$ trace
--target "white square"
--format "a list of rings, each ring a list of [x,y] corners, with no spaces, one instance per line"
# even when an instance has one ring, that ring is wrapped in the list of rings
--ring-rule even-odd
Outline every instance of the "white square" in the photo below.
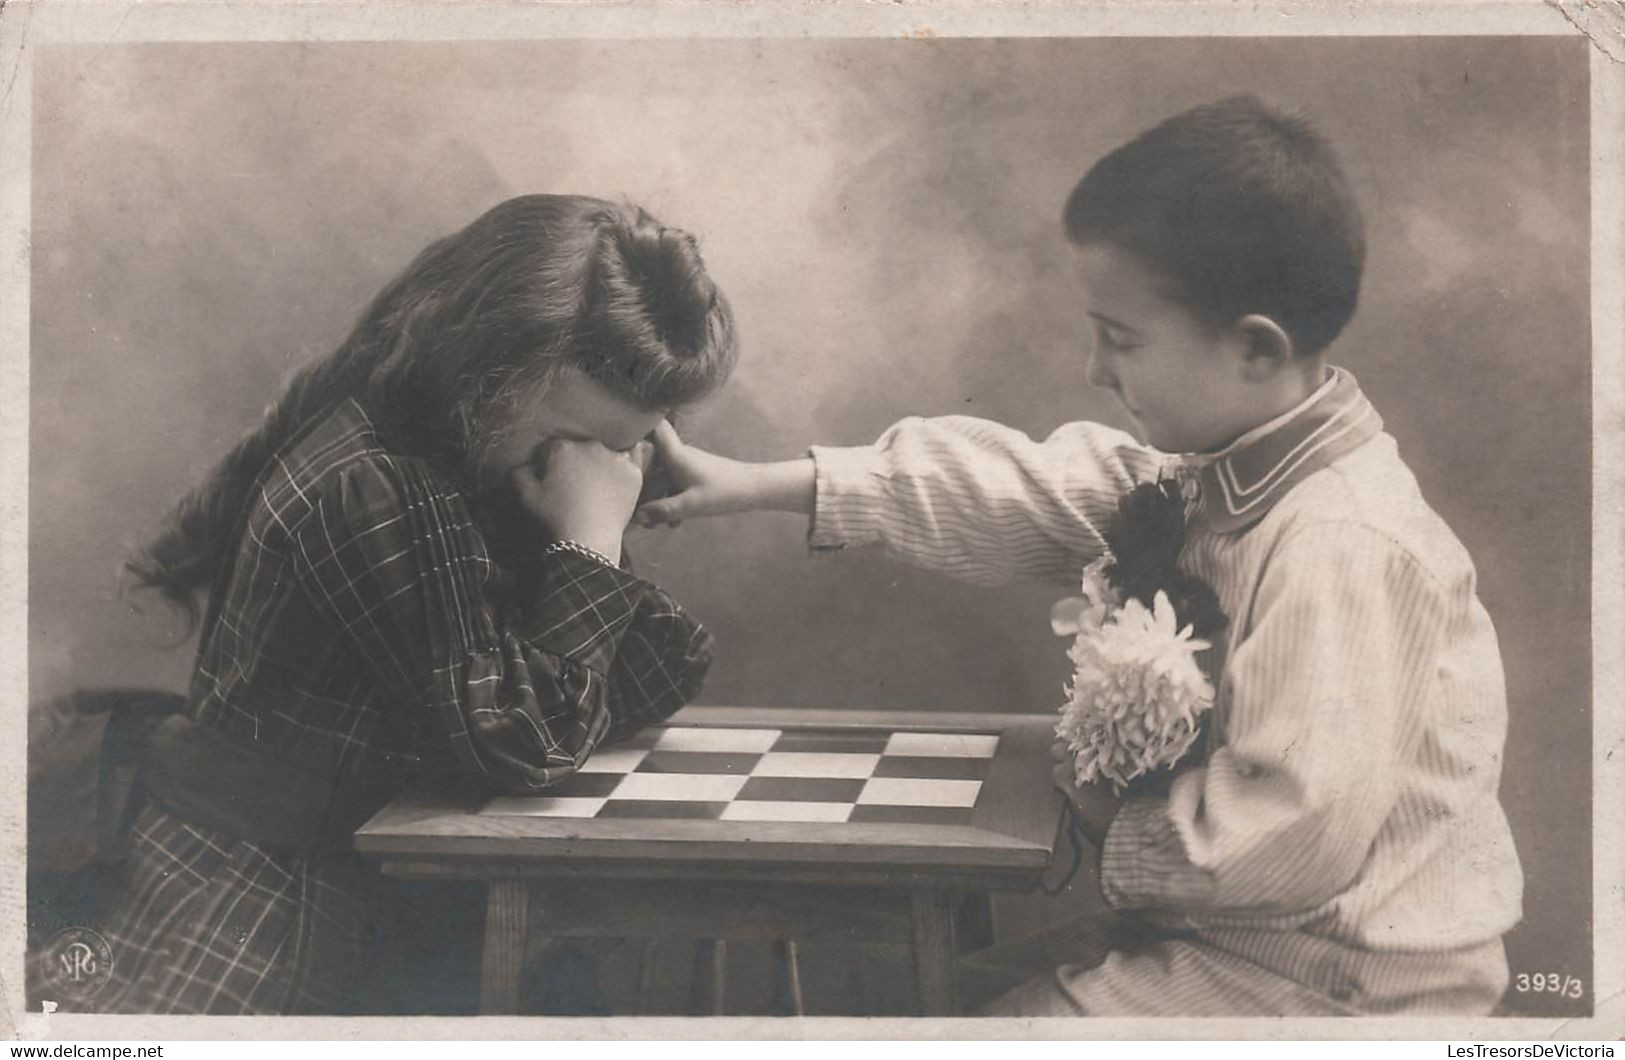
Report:
[[[898,756],[976,758],[991,758],[995,753],[998,741],[998,735],[933,733],[927,732],[899,732],[891,735],[885,751],[887,755]]]
[[[594,751],[579,771],[581,773],[608,774],[632,773],[648,753],[647,749],[611,747]]]
[[[779,730],[768,729],[692,728],[674,727],[664,731],[654,745],[655,749],[663,751],[762,753],[772,747],[781,734]]]
[[[867,781],[858,799],[859,804],[931,807],[974,807],[981,785],[981,781],[914,778],[874,778]]]
[[[802,802],[755,800],[744,800],[731,803],[722,811],[721,820],[752,821],[776,821],[814,823],[843,823],[849,818],[852,806],[848,803],[834,802]]]
[[[615,800],[694,801],[731,801],[749,777],[743,775],[634,773],[627,776],[616,788],[610,797]]]
[[[866,779],[872,775],[880,756],[875,754],[775,752],[763,755],[751,770],[751,775],[758,777],[776,777]]]
[[[486,815],[529,816],[575,818],[593,818],[607,801],[603,798],[529,796],[508,796],[492,799],[481,812]]]

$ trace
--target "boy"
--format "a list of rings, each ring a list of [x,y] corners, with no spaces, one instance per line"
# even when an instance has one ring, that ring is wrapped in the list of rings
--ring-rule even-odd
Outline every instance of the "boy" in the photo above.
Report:
[[[1040,444],[1007,427],[961,417],[902,420],[868,448],[813,448],[808,460],[746,465],[694,450],[663,428],[658,443],[683,492],[642,509],[645,523],[765,506],[809,513],[815,550],[879,542],[899,558],[988,584],[1031,575],[1076,585],[1081,566],[1102,552],[1119,496],[1135,483],[1175,475],[1192,501],[1182,569],[1215,588],[1230,625],[1212,660],[1217,693],[1210,753],[1158,795],[1074,786],[1065,763],[1056,770],[1101,858],[1105,902],[1139,931],[1131,949],[1049,945],[1054,966],[999,999],[988,1012],[1010,1015],[1251,1015],[1489,1013],[1508,981],[1501,937],[1520,917],[1522,876],[1497,794],[1505,721],[1503,673],[1494,630],[1475,593],[1475,570],[1460,543],[1428,505],[1354,377],[1328,363],[1326,350],[1353,314],[1365,252],[1359,211],[1329,148],[1305,122],[1240,97],[1177,115],[1100,160],[1073,190],[1064,215],[1095,337],[1088,379],[1115,392],[1146,443],[1095,424],[1068,424]]]

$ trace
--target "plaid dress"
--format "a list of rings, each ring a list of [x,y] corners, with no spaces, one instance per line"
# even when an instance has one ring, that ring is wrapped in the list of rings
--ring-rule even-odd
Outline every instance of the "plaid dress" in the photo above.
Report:
[[[597,745],[668,716],[695,695],[710,659],[711,637],[659,589],[627,572],[566,551],[539,558],[535,545],[508,553],[440,466],[390,445],[360,402],[346,401],[275,457],[256,489],[235,560],[211,599],[190,694],[191,721],[217,735],[324,778],[397,777],[452,773],[494,791],[533,792],[575,772]],[[112,978],[93,1000],[98,1012],[271,1013],[344,1011],[363,956],[369,915],[365,872],[352,851],[292,853],[198,825],[154,804],[137,819],[124,896],[103,931],[112,951]],[[252,802],[252,791],[218,793]]]

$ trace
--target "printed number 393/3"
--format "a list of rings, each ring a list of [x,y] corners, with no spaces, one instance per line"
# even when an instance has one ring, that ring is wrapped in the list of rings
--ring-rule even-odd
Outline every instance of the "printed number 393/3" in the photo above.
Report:
[[[1583,982],[1582,978],[1556,973],[1521,973],[1515,977],[1514,986],[1518,993],[1553,993],[1568,998],[1579,999],[1583,997]]]

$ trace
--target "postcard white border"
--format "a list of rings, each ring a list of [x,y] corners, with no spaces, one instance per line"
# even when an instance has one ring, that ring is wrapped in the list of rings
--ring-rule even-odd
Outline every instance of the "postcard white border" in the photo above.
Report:
[[[672,37],[1189,36],[1575,36],[1590,18],[1599,33],[1619,33],[1620,19],[1603,20],[1582,0],[1242,3],[1213,0],[1024,3],[830,0],[822,3],[536,0],[515,4],[406,2],[196,3],[11,0],[0,9],[0,423],[0,693],[6,728],[0,749],[0,1034],[25,1040],[354,1039],[1075,1039],[1544,1039],[1615,1040],[1625,1034],[1625,454],[1625,63],[1625,40],[1615,36],[1592,49],[1592,276],[1595,481],[1593,523],[1595,1016],[1585,1019],[1134,1020],[618,1019],[463,1018],[371,1019],[114,1017],[22,1012],[27,688],[26,651],[29,223],[32,54],[41,45],[144,41],[427,40]]]

